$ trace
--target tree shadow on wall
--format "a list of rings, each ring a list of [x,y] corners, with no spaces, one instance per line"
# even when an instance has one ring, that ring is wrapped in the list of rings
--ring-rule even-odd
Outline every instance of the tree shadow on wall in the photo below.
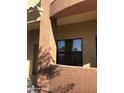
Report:
[[[39,0],[39,1],[36,5],[32,7],[32,6],[28,8],[30,9],[27,9],[27,21],[32,21],[32,20],[36,21],[38,17],[39,19],[40,15],[40,11],[38,10],[38,6],[39,8],[41,4],[41,0]]]
[[[56,88],[55,89],[50,91],[49,93],[67,93],[74,88],[75,84],[73,83],[67,83],[66,85],[62,86],[60,86]]]
[[[45,76],[49,79],[51,79],[59,75],[60,73],[59,72],[63,69],[58,69],[59,66],[57,65],[52,64],[56,62],[55,61],[51,55],[49,51],[50,51],[51,48],[43,50],[43,47],[40,47],[39,52],[38,62],[37,66],[38,64],[38,69],[37,74],[39,74],[43,76]]]
[[[57,65],[53,64],[55,63],[55,61],[52,56],[51,57],[50,50],[52,48],[47,49],[43,49],[43,47],[40,47],[39,50],[39,55],[37,65],[38,70],[37,71],[37,83],[39,90],[40,88],[39,92],[44,93],[67,93],[76,85],[73,83],[68,83],[63,86],[59,86],[53,90],[50,91],[48,88],[49,88],[49,80],[54,78],[60,75],[61,70],[62,72],[62,68],[61,68]]]

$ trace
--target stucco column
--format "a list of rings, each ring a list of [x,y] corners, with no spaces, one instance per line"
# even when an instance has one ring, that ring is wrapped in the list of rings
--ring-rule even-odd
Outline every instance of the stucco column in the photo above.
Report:
[[[56,60],[56,46],[53,33],[51,25],[50,17],[49,16],[49,12],[51,11],[49,11],[51,0],[41,0],[41,7],[43,10],[40,21],[40,27],[39,42],[39,51],[38,66],[38,72],[37,85],[41,87],[41,91],[42,89],[44,92],[41,93],[48,93],[46,92],[45,91],[49,91],[49,82],[48,73],[44,70],[49,67],[49,64],[54,63]]]
[[[39,43],[40,47],[39,45],[40,49],[42,46],[42,49],[47,49],[48,50],[49,48],[49,52],[50,52],[52,57],[53,57],[54,60],[56,60],[56,56],[55,58],[56,54],[56,47],[53,33],[51,25],[50,16],[49,17],[50,13],[50,6],[51,0],[46,0],[48,1],[44,0],[41,0],[41,6],[43,9],[43,10],[40,22],[40,34]]]

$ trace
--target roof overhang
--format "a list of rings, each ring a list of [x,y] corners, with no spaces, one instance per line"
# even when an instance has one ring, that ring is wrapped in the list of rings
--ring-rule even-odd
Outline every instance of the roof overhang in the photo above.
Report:
[[[50,7],[50,17],[52,18],[56,18],[68,16],[80,13],[83,13],[96,10],[97,8],[97,0],[57,0],[53,2]]]

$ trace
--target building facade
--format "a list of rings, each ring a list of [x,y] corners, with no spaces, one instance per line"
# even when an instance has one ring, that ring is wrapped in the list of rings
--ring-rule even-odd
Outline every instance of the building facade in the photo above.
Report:
[[[28,1],[27,20],[27,59],[30,64],[30,68],[29,73],[30,77],[34,84],[41,88],[41,93],[96,93],[96,78],[97,56],[97,1],[95,0],[30,0]]]

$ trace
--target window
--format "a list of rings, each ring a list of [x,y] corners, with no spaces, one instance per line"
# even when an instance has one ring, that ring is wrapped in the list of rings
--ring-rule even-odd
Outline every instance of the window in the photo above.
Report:
[[[57,63],[60,64],[67,65],[78,66],[82,66],[83,65],[82,60],[82,39],[68,39],[66,40],[58,40],[57,43]]]

